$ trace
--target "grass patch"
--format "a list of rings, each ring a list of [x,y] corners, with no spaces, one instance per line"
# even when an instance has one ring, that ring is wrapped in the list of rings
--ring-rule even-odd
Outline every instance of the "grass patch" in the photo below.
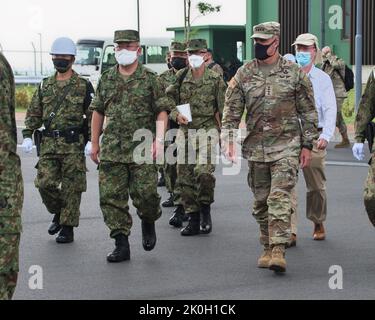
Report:
[[[22,112],[26,111],[26,110],[30,104],[35,91],[38,90],[36,86],[23,85],[21,86],[16,86],[15,98],[16,110],[18,112]]]

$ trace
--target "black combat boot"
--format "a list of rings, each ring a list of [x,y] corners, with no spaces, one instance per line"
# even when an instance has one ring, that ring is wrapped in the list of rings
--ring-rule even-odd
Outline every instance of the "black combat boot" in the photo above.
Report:
[[[174,194],[172,193],[170,193],[170,195],[168,199],[162,203],[162,206],[165,207],[174,207]]]
[[[48,233],[51,235],[53,235],[57,233],[61,230],[61,226],[59,222],[60,220],[60,214],[55,214],[51,224],[48,229]]]
[[[142,241],[143,247],[145,251],[152,251],[156,244],[156,240],[155,223],[153,222],[147,222],[143,220],[141,225],[142,227]]]
[[[170,218],[169,223],[170,225],[175,227],[177,228],[181,228],[183,224],[184,209],[182,205],[177,205],[173,212],[173,216]]]
[[[123,234],[119,234],[114,237],[115,239],[115,248],[112,252],[107,255],[107,261],[112,263],[124,261],[126,260],[130,260],[130,248],[128,238],[129,237]]]
[[[71,226],[65,226],[63,225],[61,230],[59,234],[56,238],[56,242],[59,243],[70,243],[74,241],[74,236],[73,227]]]
[[[200,214],[199,212],[196,212],[189,214],[189,221],[187,226],[181,230],[181,235],[184,236],[189,236],[198,235],[200,232]]]
[[[209,234],[212,230],[212,223],[210,211],[210,205],[203,205],[205,204],[201,205],[201,210],[200,215],[201,213],[200,229],[200,233],[205,234]]]

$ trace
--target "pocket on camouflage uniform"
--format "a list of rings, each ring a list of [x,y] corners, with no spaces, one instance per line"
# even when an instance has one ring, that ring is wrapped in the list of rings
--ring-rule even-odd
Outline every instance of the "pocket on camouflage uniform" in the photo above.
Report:
[[[76,154],[73,154],[63,160],[63,183],[66,183],[77,192],[85,192],[87,189],[86,173],[87,171],[85,159],[84,157]]]

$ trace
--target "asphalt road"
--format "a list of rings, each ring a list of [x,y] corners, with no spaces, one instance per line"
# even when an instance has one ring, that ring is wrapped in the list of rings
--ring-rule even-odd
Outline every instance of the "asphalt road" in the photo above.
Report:
[[[240,174],[233,176],[222,176],[222,165],[217,168],[216,200],[212,207],[213,217],[213,233],[207,236],[202,235],[189,238],[180,237],[179,230],[171,228],[167,223],[173,209],[163,209],[163,215],[157,223],[158,242],[153,252],[145,252],[142,247],[140,221],[131,205],[134,224],[130,240],[132,260],[118,264],[106,263],[106,254],[113,249],[113,241],[109,237],[99,206],[97,172],[94,165],[88,160],[88,190],[82,198],[80,227],[75,232],[75,243],[59,246],[47,232],[51,217],[46,210],[34,185],[36,155],[21,155],[25,187],[25,197],[23,213],[23,231],[20,252],[20,276],[14,299],[234,299],[373,299],[375,295],[375,233],[364,211],[362,196],[363,183],[367,174],[366,162],[356,163],[352,158],[350,149],[336,151],[330,145],[327,168],[328,216],[326,225],[327,241],[318,242],[312,241],[312,223],[305,218],[305,184],[301,174],[298,185],[299,207],[299,229],[297,247],[287,250],[287,271],[285,275],[276,275],[272,271],[258,269],[255,264],[262,250],[258,240],[258,227],[251,214],[252,196],[246,182],[247,166],[243,160]],[[339,265],[343,271],[343,289],[333,290],[329,288],[329,267]],[[32,290],[29,286],[30,266],[41,266],[43,273],[43,289]],[[159,188],[164,200],[167,196],[165,188]]]

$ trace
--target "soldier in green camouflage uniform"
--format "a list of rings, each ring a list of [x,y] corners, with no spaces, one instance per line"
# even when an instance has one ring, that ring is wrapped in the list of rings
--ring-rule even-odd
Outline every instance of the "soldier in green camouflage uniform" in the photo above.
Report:
[[[355,138],[356,142],[353,148],[353,154],[359,161],[364,159],[364,143],[366,135],[366,130],[367,124],[375,119],[375,68],[370,75],[366,87],[364,94],[361,100],[355,122]],[[364,190],[364,202],[367,213],[371,223],[375,226],[375,156],[374,152],[375,148],[373,147],[371,151],[371,162]]]
[[[212,229],[210,206],[214,201],[215,176],[214,176],[216,155],[215,151],[219,136],[218,129],[221,125],[217,123],[216,116],[222,113],[226,86],[221,76],[204,65],[204,57],[207,52],[207,42],[202,39],[193,39],[188,43],[187,48],[189,59],[190,69],[180,70],[176,76],[178,80],[166,90],[167,96],[171,101],[172,109],[170,118],[181,125],[176,139],[178,147],[178,163],[177,168],[178,176],[177,181],[181,188],[181,200],[185,211],[189,216],[189,224],[180,233],[185,236],[195,235],[201,233],[210,233]],[[192,122],[188,123],[187,119],[180,114],[175,106],[180,104],[190,104],[192,116]],[[211,138],[205,142],[198,142],[200,137],[199,129],[204,131],[201,137],[205,138],[204,132],[212,134]],[[198,130],[195,135],[188,136],[188,129]],[[193,155],[189,160],[189,149]]]
[[[142,129],[147,130],[155,137],[156,129],[155,120],[161,121],[166,127],[168,120],[168,108],[160,108],[158,102],[164,94],[161,88],[156,74],[139,63],[137,58],[141,55],[141,50],[138,32],[133,30],[120,30],[115,32],[114,42],[116,43],[116,57],[118,64],[104,73],[99,81],[96,96],[90,108],[93,112],[92,129],[92,161],[99,163],[99,176],[100,204],[106,225],[110,230],[110,236],[115,239],[115,250],[106,257],[109,262],[118,262],[130,259],[130,251],[128,239],[132,225],[132,218],[129,212],[128,199],[130,195],[138,215],[142,221],[143,246],[146,251],[152,250],[156,244],[155,221],[161,216],[160,197],[157,192],[157,166],[152,163],[139,163],[134,156],[140,142],[132,140],[137,130]],[[164,136],[157,135],[154,144],[159,151],[164,152]],[[103,127],[104,117],[106,117],[106,125],[100,147],[99,136]]]
[[[342,113],[342,106],[344,102],[348,95],[345,88],[345,84],[343,80],[345,76],[345,62],[341,59],[331,53],[331,49],[328,47],[322,48],[323,58],[322,70],[330,76],[333,83],[335,94],[336,95],[337,109],[336,126],[342,136],[342,142],[335,145],[335,148],[346,148],[350,147],[350,143],[347,132],[347,127],[344,120]]]
[[[34,95],[27,111],[23,133],[24,141],[23,145],[26,153],[29,149],[32,135],[39,127],[51,125],[43,133],[39,160],[36,166],[37,174],[35,185],[39,190],[43,202],[50,213],[54,215],[53,221],[48,231],[52,235],[60,231],[56,239],[57,243],[68,243],[74,241],[73,227],[78,227],[79,223],[81,195],[86,191],[86,168],[84,152],[85,147],[83,131],[84,118],[90,118],[89,108],[94,90],[90,82],[80,77],[72,69],[75,52],[75,46],[71,39],[59,38],[53,44],[51,54],[57,72],[52,76],[43,80]],[[49,121],[52,113],[56,114],[53,120]]]
[[[15,87],[13,73],[11,68],[4,56],[0,52],[0,155],[0,300],[12,299],[13,294],[16,286],[19,268],[19,250],[20,234],[22,230],[21,220],[21,216],[23,200],[23,183],[21,169],[20,159],[17,153],[17,131],[15,117]]]
[[[278,50],[280,30],[280,25],[276,22],[267,22],[254,27],[254,33],[256,58],[240,68],[234,78],[230,81],[226,96],[223,118],[222,139],[225,144],[226,154],[229,159],[236,162],[235,142],[235,133],[233,129],[237,129],[246,107],[247,115],[246,119],[247,131],[247,136],[244,141],[242,150],[243,156],[249,160],[249,168],[248,183],[254,195],[253,214],[260,227],[260,241],[264,248],[264,252],[258,262],[258,267],[271,269],[282,272],[286,270],[285,253],[285,247],[290,237],[291,193],[297,181],[298,168],[300,156],[302,166],[307,166],[311,157],[311,152],[313,145],[313,139],[317,137],[317,114],[315,109],[312,85],[304,73],[297,65],[286,60],[280,56]],[[303,132],[302,134],[298,119],[302,120]]]
[[[177,227],[182,227],[182,218],[185,217],[180,197],[181,197],[181,190],[179,185],[177,182],[177,163],[172,164],[166,158],[164,169],[167,190],[170,194],[170,198],[162,203],[162,207],[171,207],[176,206],[174,213],[169,222],[170,225]],[[170,49],[171,57],[170,61],[171,65],[171,69],[167,70],[158,77],[164,93],[168,86],[173,84],[177,80],[176,73],[187,66],[187,61],[186,44],[178,42],[172,42]],[[173,135],[173,130],[177,130],[179,127],[177,123],[171,119],[170,119],[168,128]],[[169,146],[171,148],[176,147],[175,138]]]

